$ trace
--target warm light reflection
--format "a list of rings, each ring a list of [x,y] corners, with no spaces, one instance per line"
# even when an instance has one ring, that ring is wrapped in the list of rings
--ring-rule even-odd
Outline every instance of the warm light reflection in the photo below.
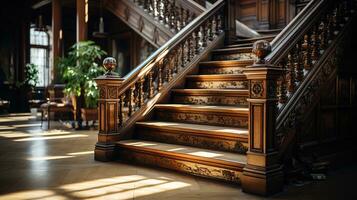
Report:
[[[82,151],[84,152],[79,152],[69,153],[66,155],[69,155],[74,156],[79,155],[94,154],[94,151]]]
[[[170,152],[171,150],[171,152],[176,151],[184,150],[186,148],[176,148],[172,149],[166,150]]]
[[[30,191],[26,191],[18,192],[14,193],[1,196],[0,195],[0,200],[19,199],[24,199],[22,200],[29,199],[27,200],[34,199],[42,199],[42,198],[51,196],[55,194],[55,192],[50,190],[28,190]]]
[[[22,124],[12,125],[13,127],[18,128],[34,127],[42,126],[41,125],[40,123],[34,123],[32,124]]]
[[[198,156],[210,158],[222,156],[224,155],[220,154],[209,152],[200,151],[198,152],[189,153],[187,154]]]
[[[43,140],[47,140],[62,139],[75,138],[84,137],[88,137],[88,135],[80,134],[74,134],[70,135],[59,136],[43,137],[35,137],[19,139],[14,140],[14,141],[19,142],[24,141],[28,141]]]
[[[42,157],[31,157],[26,160],[34,161],[38,161],[53,160],[66,158],[70,158],[75,156],[44,156]]]
[[[128,143],[128,145],[131,145],[139,147],[148,146],[154,146],[158,144],[143,142],[134,142],[132,143]]]

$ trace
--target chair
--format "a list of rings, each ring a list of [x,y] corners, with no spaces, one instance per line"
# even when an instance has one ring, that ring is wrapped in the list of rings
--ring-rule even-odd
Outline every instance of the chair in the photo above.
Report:
[[[56,117],[56,114],[60,114],[62,118],[64,114],[68,116],[70,120],[73,116],[74,111],[74,107],[70,99],[64,95],[63,91],[64,87],[64,85],[52,85],[47,87],[47,103],[43,103],[40,107],[41,113],[41,128],[43,125],[44,117],[47,116],[48,128],[49,130],[50,128],[51,113],[54,113],[54,121]]]

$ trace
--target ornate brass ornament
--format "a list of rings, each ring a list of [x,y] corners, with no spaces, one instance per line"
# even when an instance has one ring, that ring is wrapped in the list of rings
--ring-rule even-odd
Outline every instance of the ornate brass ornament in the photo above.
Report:
[[[252,52],[257,56],[257,59],[256,59],[254,64],[263,64],[267,61],[265,61],[265,57],[271,52],[271,46],[269,42],[265,40],[258,40],[253,44],[253,48]]]
[[[252,97],[257,98],[261,98],[263,95],[264,88],[263,83],[262,81],[252,81],[251,84],[251,93]]]

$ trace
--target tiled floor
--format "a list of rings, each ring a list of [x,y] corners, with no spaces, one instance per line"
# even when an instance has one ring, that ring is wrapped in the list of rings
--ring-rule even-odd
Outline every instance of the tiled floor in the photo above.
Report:
[[[152,168],[121,163],[101,163],[93,160],[93,150],[96,139],[96,131],[75,131],[54,129],[50,131],[40,129],[40,122],[27,115],[17,115],[8,117],[0,116],[0,199],[27,199],[31,200],[54,199],[158,199],[175,199],[179,200],[192,199],[200,199],[209,200],[218,199],[222,200],[245,199],[249,200],[256,199],[267,199],[260,197],[243,193],[238,186],[180,174],[166,170]],[[335,171],[330,173],[327,181],[312,183],[301,187],[287,186],[282,193],[273,196],[268,199],[304,199],[357,199],[354,182],[357,178],[357,166],[349,166],[342,170]]]

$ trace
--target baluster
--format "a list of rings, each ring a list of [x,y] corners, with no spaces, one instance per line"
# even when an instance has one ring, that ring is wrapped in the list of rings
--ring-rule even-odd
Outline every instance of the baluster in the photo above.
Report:
[[[208,38],[207,32],[208,28],[207,30],[207,25],[205,22],[202,26],[202,46],[205,47],[207,46],[207,42]]]
[[[162,88],[163,82],[162,73],[163,69],[162,71],[163,65],[163,59],[161,59],[158,64],[159,65],[158,68],[158,93]]]
[[[185,46],[186,42],[185,40],[182,44],[181,55],[181,67],[184,68],[185,67],[186,59],[185,54],[186,48],[186,44]]]
[[[327,47],[327,43],[326,39],[327,33],[327,25],[326,18],[322,19],[322,21],[319,26],[320,32],[319,38],[320,44],[320,48],[321,50],[325,50]]]
[[[192,59],[194,55],[193,43],[193,39],[191,35],[187,37],[188,46],[187,53],[188,57],[187,55],[187,60],[189,63]]]
[[[176,48],[176,50],[174,50],[174,62],[173,66],[174,70],[173,68],[173,73],[177,74],[178,73],[179,59],[180,54],[179,53],[179,48]]]
[[[144,92],[143,88],[144,88],[145,77],[141,78],[139,82],[138,95],[138,108],[141,108],[143,106],[144,102]]]
[[[153,0],[153,15],[156,20],[158,20],[158,1],[160,0]]]
[[[181,9],[177,7],[176,8],[176,17],[175,22],[176,20],[175,24],[176,22],[177,31],[181,30],[182,29],[182,25],[181,20],[182,22],[182,16]]]
[[[169,55],[167,63],[167,82],[170,82],[171,81],[173,77],[172,75],[173,67],[172,68],[173,55],[171,55],[173,54]]]
[[[314,26],[313,31],[311,37],[311,58],[314,64],[317,62],[319,56],[319,52],[318,45],[319,47],[318,41],[318,37],[316,28]]]
[[[185,11],[181,6],[180,11],[180,18],[181,22],[180,20],[181,28],[182,29],[186,24],[186,20]]]
[[[153,77],[153,71],[150,71],[148,75],[148,98],[151,99],[153,97],[154,93]]]
[[[148,11],[149,9],[149,0],[144,0],[143,7],[145,11]]]
[[[279,64],[282,69],[284,69],[283,73],[280,78],[279,80],[278,89],[278,102],[282,104],[285,104],[288,98],[287,95],[287,84],[286,75],[287,77],[286,70],[286,61],[287,60],[283,59],[282,60]]]
[[[200,52],[200,40],[199,33],[199,29],[193,32],[194,36],[195,46],[194,44],[195,54],[199,54]]]
[[[216,16],[215,14],[212,18],[212,30],[211,31],[214,36],[218,35],[217,28],[217,21]]]
[[[208,21],[208,38],[211,42],[212,41],[214,36],[212,30],[213,24],[212,20],[213,22],[213,18],[209,18]]]
[[[219,13],[217,16],[217,25],[216,30],[217,34],[221,32],[222,30],[222,21],[221,16]]]
[[[287,72],[288,76],[288,89],[289,93],[293,93],[295,90],[295,71],[293,57],[293,53],[292,51],[294,50],[291,50],[288,54],[287,68],[288,74]]]
[[[119,125],[120,127],[123,126],[124,120],[124,104],[125,94],[122,94],[119,98],[119,117],[118,115],[119,119]]]
[[[301,48],[301,41],[300,42],[299,40],[295,46],[296,50],[295,51],[295,64],[294,62],[295,66],[296,74],[296,79],[298,82],[302,82],[302,81],[304,77],[303,68],[303,64],[301,58],[301,53],[302,55]]]
[[[310,44],[310,36],[309,34],[305,34],[304,37],[304,43],[302,44],[304,59],[304,69],[308,71],[309,70],[311,69],[311,61]]]
[[[133,113],[135,108],[135,95],[134,97],[135,93],[134,95],[135,89],[135,84],[132,84],[134,85],[130,87],[129,91],[128,108],[128,114],[129,118]]]

